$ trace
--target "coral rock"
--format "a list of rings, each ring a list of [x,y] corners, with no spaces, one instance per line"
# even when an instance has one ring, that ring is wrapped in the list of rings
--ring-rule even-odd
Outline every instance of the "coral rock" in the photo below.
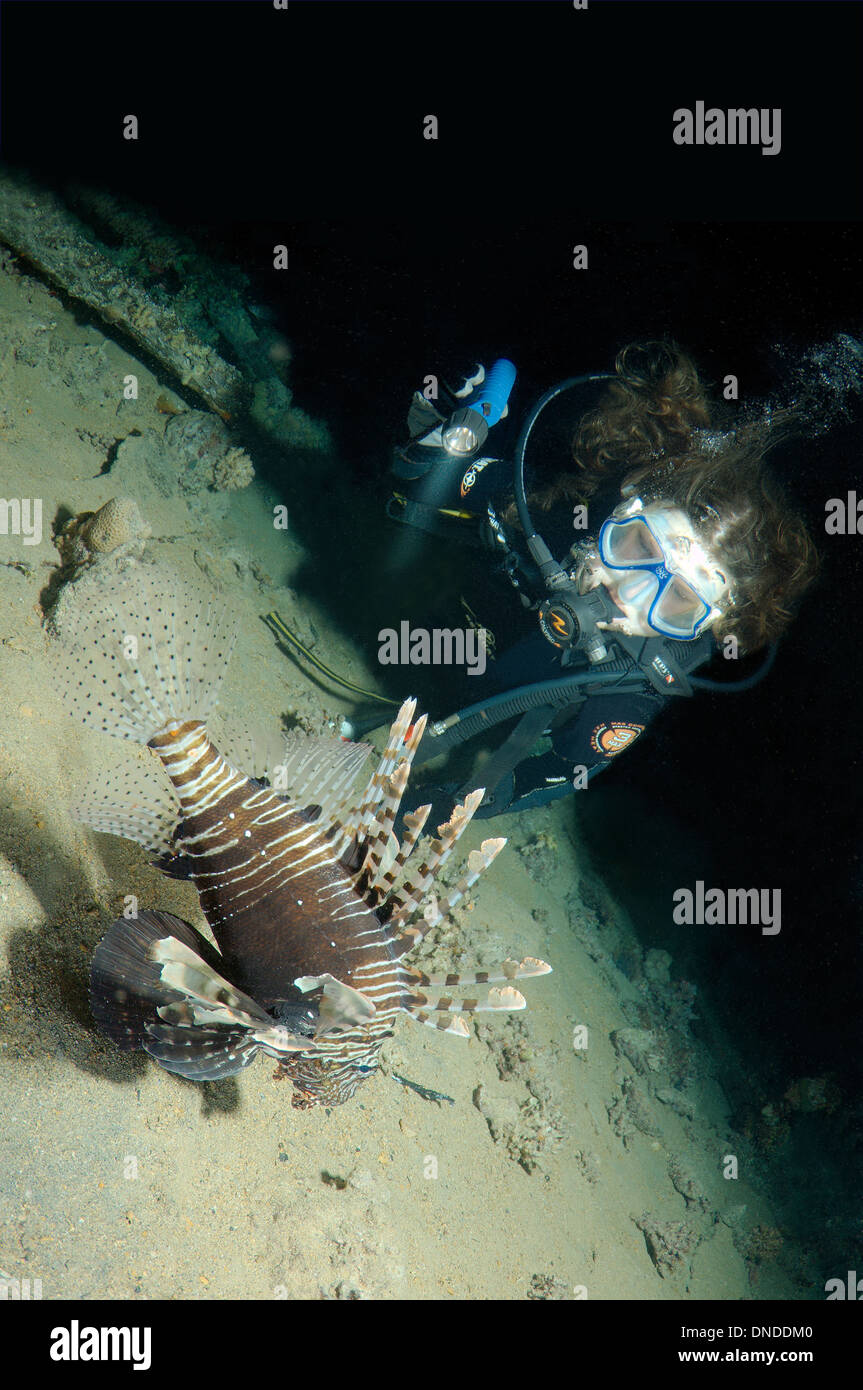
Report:
[[[222,420],[210,412],[191,410],[169,418],[164,431],[164,442],[175,455],[180,476],[186,468],[212,467],[228,448],[229,438],[227,430]]]
[[[231,449],[215,464],[213,486],[217,491],[232,491],[247,487],[252,481],[255,475],[251,460],[243,450],[235,447]]]
[[[650,1257],[660,1276],[664,1278],[687,1271],[692,1256],[700,1243],[701,1237],[691,1226],[684,1222],[661,1221],[649,1213],[645,1213],[636,1224],[643,1233]]]
[[[518,851],[528,872],[534,880],[543,883],[547,882],[555,872],[558,864],[558,846],[553,836],[541,830],[532,840],[517,847]]]
[[[650,949],[646,955],[644,965],[644,972],[647,979],[652,985],[667,986],[670,982],[670,970],[672,963],[672,957],[667,951],[658,949]]]
[[[133,499],[125,497],[111,499],[90,517],[80,529],[80,536],[91,555],[102,555],[144,540],[151,534],[150,527],[144,522],[137,504]]]
[[[640,1075],[646,1075],[662,1071],[664,1062],[661,1043],[656,1032],[648,1029],[627,1028],[614,1031],[610,1035],[612,1043],[618,1056],[626,1058]]]
[[[841,1104],[841,1092],[830,1077],[804,1077],[797,1080],[791,1084],[785,1094],[784,1099],[790,1109],[803,1113],[814,1113],[820,1111],[831,1113]]]
[[[708,1213],[711,1209],[711,1205],[699,1183],[693,1170],[680,1155],[672,1153],[668,1159],[668,1173],[674,1187],[685,1200],[687,1209],[692,1208],[701,1213]]]

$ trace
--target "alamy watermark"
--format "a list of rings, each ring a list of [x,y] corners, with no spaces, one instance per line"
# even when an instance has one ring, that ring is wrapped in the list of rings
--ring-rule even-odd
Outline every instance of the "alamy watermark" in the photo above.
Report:
[[[0,1271],[0,1301],[37,1301],[42,1299],[42,1278],[28,1278],[20,1279],[7,1275]]]
[[[672,895],[674,904],[673,921],[678,925],[760,925],[762,935],[777,935],[781,929],[781,889],[733,889],[705,888],[705,882],[698,880],[694,889],[678,888]]]
[[[74,1361],[131,1362],[134,1370],[148,1370],[151,1365],[152,1332],[150,1327],[112,1326],[81,1326],[79,1320],[73,1318],[69,1326],[60,1325],[52,1329],[49,1356],[52,1361]]]
[[[850,490],[845,498],[831,498],[825,504],[825,532],[829,535],[863,535],[863,493],[859,499],[856,491]]]
[[[480,676],[485,673],[487,653],[486,633],[484,628],[438,629],[412,628],[407,620],[402,620],[397,631],[393,628],[382,629],[378,634],[379,647],[378,658],[381,665],[465,665],[470,676]]]
[[[738,108],[726,109],[707,107],[704,101],[697,100],[694,108],[677,108],[673,114],[673,141],[679,145],[706,145],[713,146],[760,145],[762,156],[775,156],[781,152],[781,108]]]
[[[24,545],[38,545],[42,539],[42,500],[38,498],[0,498],[0,535],[16,535],[21,537]]]

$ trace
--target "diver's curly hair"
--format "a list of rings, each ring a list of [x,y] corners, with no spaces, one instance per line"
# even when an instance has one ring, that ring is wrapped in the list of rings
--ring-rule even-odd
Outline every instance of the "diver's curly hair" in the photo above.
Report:
[[[692,359],[672,341],[635,343],[620,350],[615,363],[616,377],[596,407],[581,418],[573,443],[573,455],[581,473],[562,475],[531,499],[536,508],[547,510],[561,502],[588,499],[602,483],[617,481],[627,496],[637,494],[644,502],[661,498],[683,509],[729,579],[733,599],[713,628],[717,640],[734,634],[741,652],[753,651],[782,635],[818,569],[818,558],[803,521],[792,511],[764,462],[767,452],[796,432],[793,409],[755,415],[722,433],[714,426],[715,413]]]

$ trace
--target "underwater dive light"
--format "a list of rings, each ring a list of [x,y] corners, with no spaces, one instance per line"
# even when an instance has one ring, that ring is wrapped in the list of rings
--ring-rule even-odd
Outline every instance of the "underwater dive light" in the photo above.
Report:
[[[516,368],[509,359],[502,358],[495,361],[484,380],[449,418],[442,428],[441,435],[443,447],[451,455],[464,459],[481,447],[487,437],[490,428],[499,421],[504,411],[516,377]]]

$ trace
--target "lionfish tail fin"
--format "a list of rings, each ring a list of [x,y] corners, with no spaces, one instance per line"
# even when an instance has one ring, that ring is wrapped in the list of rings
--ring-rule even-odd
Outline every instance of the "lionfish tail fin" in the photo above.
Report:
[[[68,649],[61,663],[60,694],[70,714],[84,724],[123,739],[146,743],[171,721],[206,721],[214,709],[236,636],[236,622],[219,602],[204,599],[176,575],[152,565],[140,564],[88,588],[63,610],[62,625],[54,625]]]

